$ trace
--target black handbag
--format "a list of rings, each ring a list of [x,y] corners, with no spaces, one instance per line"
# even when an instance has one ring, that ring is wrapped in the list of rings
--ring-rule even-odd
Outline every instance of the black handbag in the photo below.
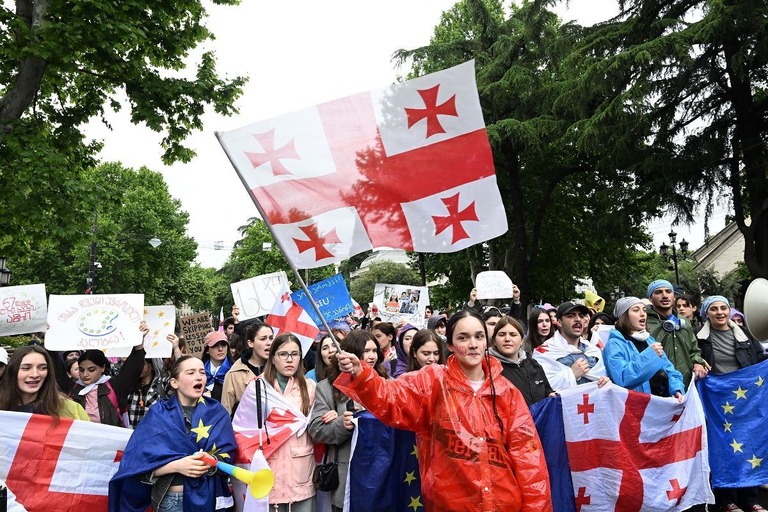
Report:
[[[336,490],[339,485],[339,479],[337,461],[337,452],[338,448],[334,446],[334,459],[331,463],[327,461],[328,451],[324,454],[322,463],[317,465],[314,471],[313,477],[313,481],[317,490],[327,492]],[[332,445],[327,445],[329,451],[331,446]]]

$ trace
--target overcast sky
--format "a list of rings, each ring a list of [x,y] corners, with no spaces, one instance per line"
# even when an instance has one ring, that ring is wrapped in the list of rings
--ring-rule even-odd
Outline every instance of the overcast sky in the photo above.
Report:
[[[385,2],[342,0],[323,2],[304,0],[244,0],[240,6],[209,6],[209,27],[217,38],[205,47],[216,52],[219,71],[226,76],[247,75],[250,79],[238,104],[241,113],[228,119],[214,114],[205,116],[205,129],[186,141],[199,155],[188,164],[162,165],[159,135],[129,122],[127,111],[106,116],[114,128],[111,132],[96,121],[87,127],[90,136],[105,141],[101,159],[120,162],[130,167],[146,166],[163,174],[173,196],[181,200],[184,209],[190,214],[189,233],[199,244],[197,261],[206,266],[220,267],[228,257],[232,244],[239,239],[238,227],[244,225],[257,211],[214,136],[214,131],[225,131],[348,95],[388,85],[406,71],[394,69],[390,56],[399,48],[411,49],[427,44],[442,12],[454,5],[454,0],[392,0]],[[615,0],[571,0],[568,6],[562,5],[557,9],[563,19],[589,24],[606,19],[617,12]],[[693,232],[681,227],[676,230],[696,248],[703,240],[703,228]],[[668,220],[650,227],[660,241],[669,230]],[[216,242],[221,242],[225,250],[215,250]]]

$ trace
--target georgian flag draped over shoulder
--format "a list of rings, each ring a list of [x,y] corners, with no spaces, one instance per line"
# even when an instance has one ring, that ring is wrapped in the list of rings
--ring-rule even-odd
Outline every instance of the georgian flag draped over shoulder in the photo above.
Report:
[[[336,262],[372,248],[389,247],[425,252],[453,252],[506,233],[506,216],[497,183],[475,81],[474,60],[449,69],[383,88],[351,96],[217,135],[246,188],[272,224],[289,258],[300,268],[312,268]]]
[[[534,404],[531,411],[544,448],[553,489],[555,511],[599,512],[682,511],[696,504],[715,503],[709,483],[710,474],[704,413],[696,386],[690,386],[682,404],[675,399],[655,397],[609,384],[600,389],[593,383],[571,387],[560,392],[561,396]],[[552,407],[552,401],[561,401],[561,408]]]
[[[109,481],[118,469],[120,460],[132,431],[122,428],[63,418],[55,425],[53,417],[23,413],[0,411],[0,476],[16,496],[17,501],[30,512],[67,512],[73,510],[107,510]]]
[[[301,347],[302,357],[306,355],[319,332],[319,330],[309,314],[297,303],[293,301],[290,291],[284,284],[279,293],[272,310],[265,320],[266,323],[273,327],[275,336],[287,332],[292,333],[301,341]]]

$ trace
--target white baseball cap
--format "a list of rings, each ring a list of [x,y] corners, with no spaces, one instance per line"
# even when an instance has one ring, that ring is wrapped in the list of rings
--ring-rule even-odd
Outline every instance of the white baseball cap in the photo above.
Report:
[[[7,365],[9,360],[9,357],[7,352],[5,348],[1,347],[0,348],[0,363]]]

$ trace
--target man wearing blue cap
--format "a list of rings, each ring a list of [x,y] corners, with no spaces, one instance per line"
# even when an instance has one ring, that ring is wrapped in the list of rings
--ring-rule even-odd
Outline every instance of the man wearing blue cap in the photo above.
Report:
[[[658,279],[649,284],[647,291],[647,297],[652,303],[646,307],[648,315],[646,322],[646,328],[655,339],[661,343],[667,356],[677,370],[683,375],[683,379],[686,389],[691,381],[694,371],[699,378],[705,378],[711,366],[703,358],[695,334],[691,325],[686,319],[678,317],[674,309],[675,301],[673,285],[668,280]]]

